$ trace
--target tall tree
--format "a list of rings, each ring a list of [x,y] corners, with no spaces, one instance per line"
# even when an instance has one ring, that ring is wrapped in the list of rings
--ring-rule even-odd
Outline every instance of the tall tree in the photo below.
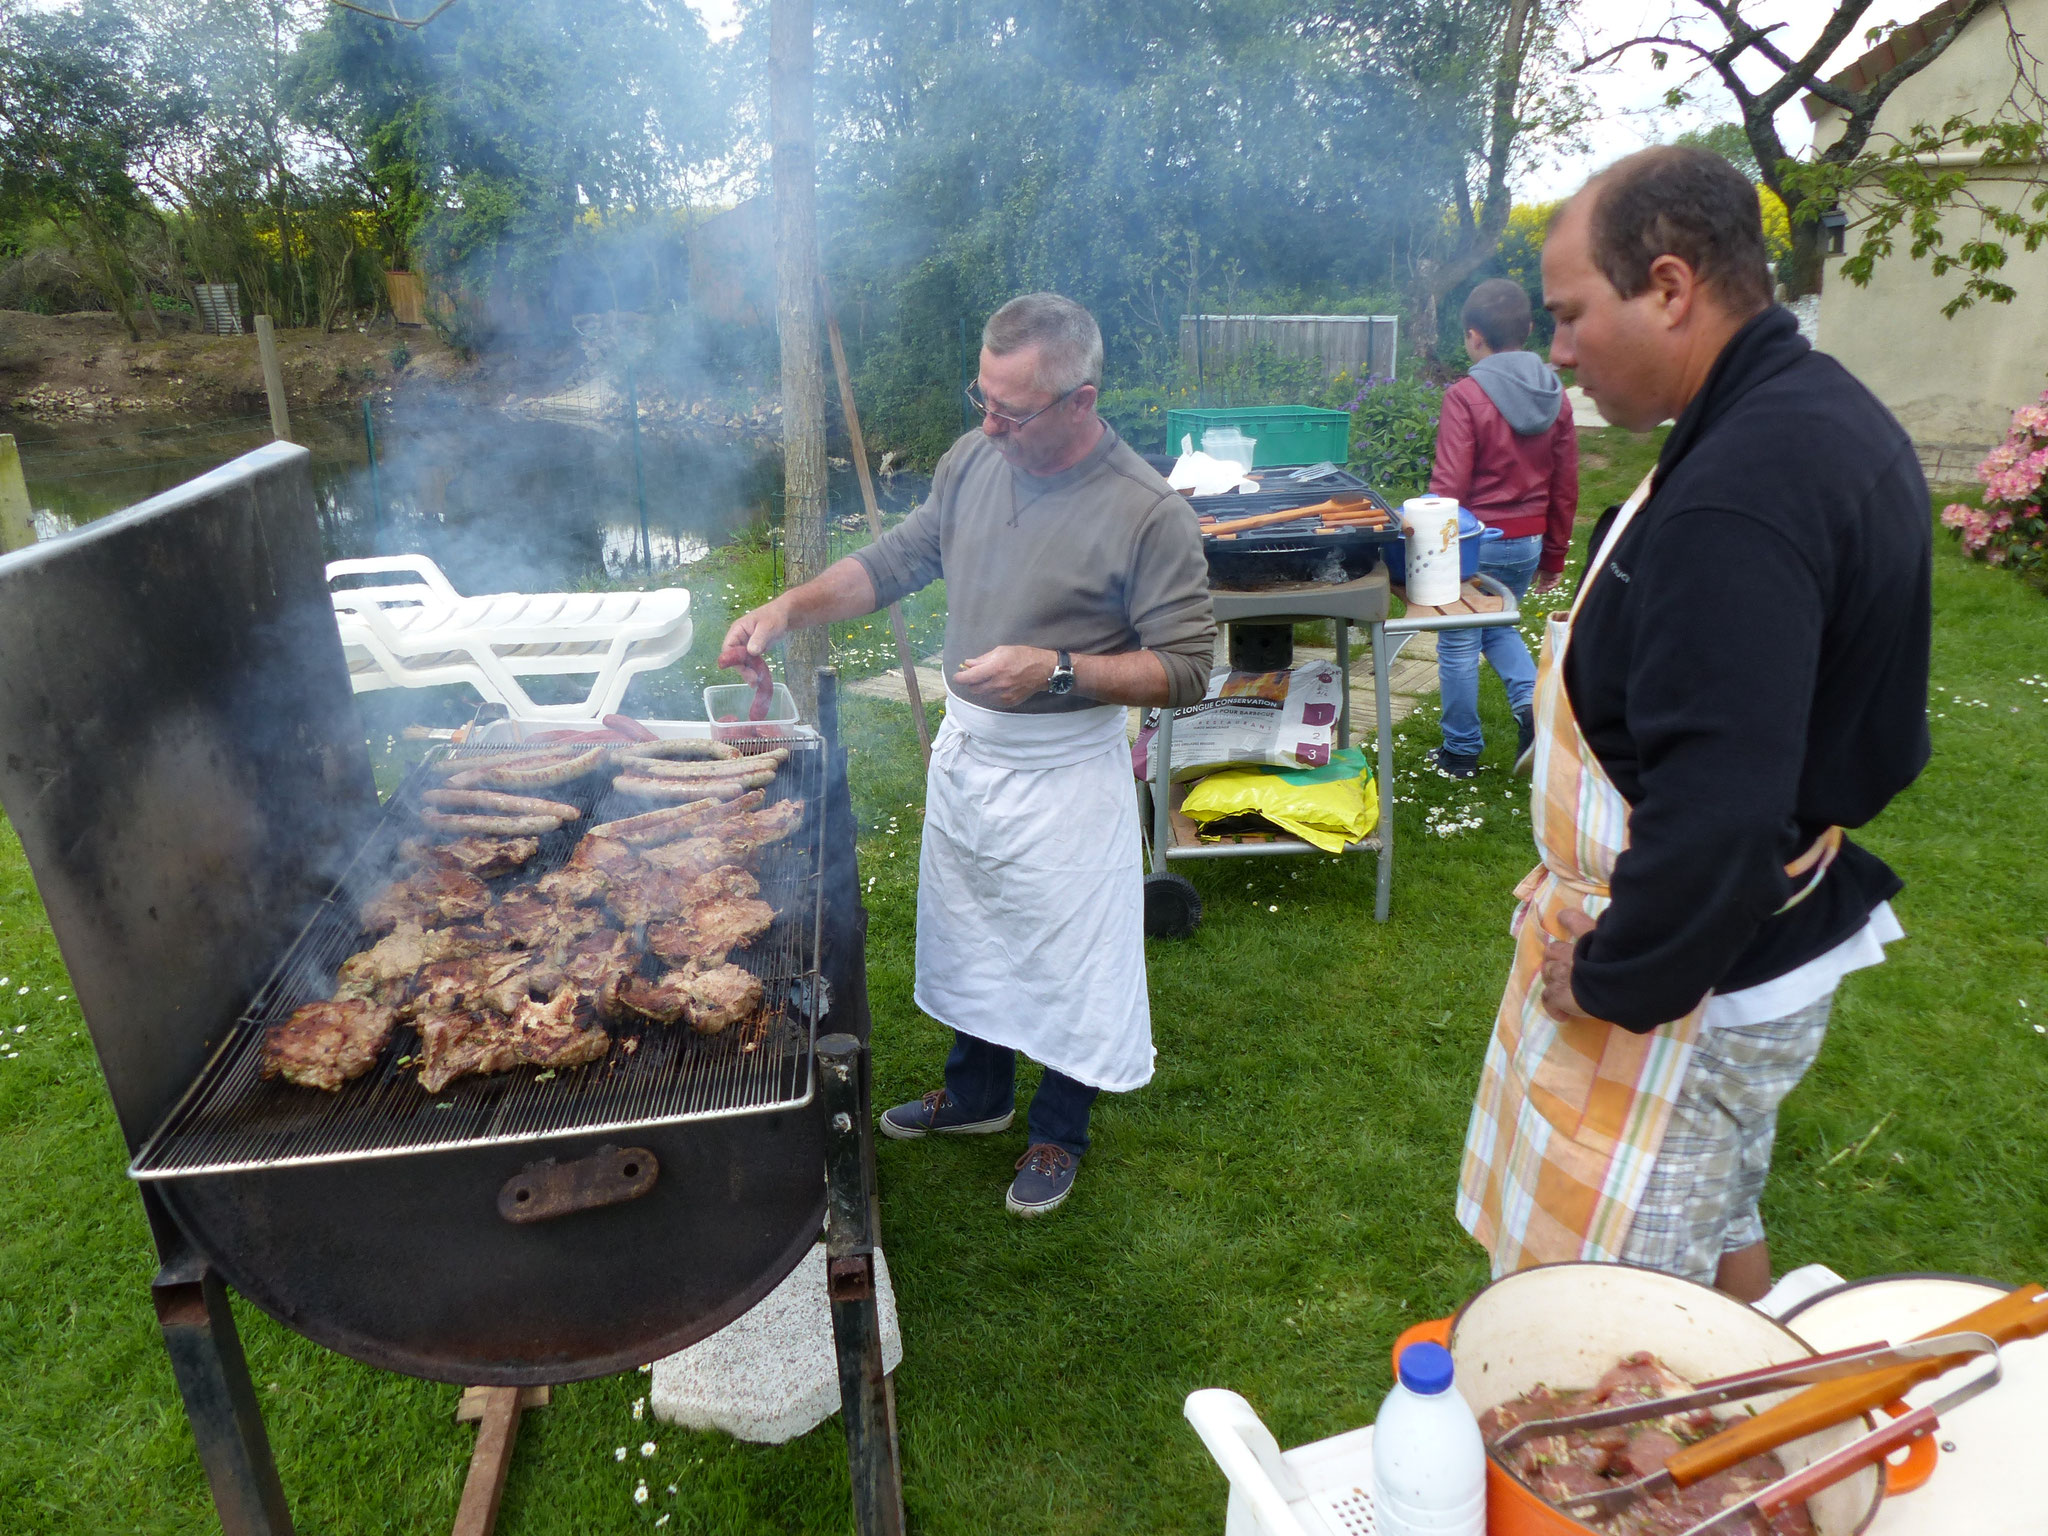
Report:
[[[158,329],[154,307],[130,250],[132,242],[154,214],[131,170],[156,145],[188,123],[196,106],[189,94],[155,73],[139,32],[117,0],[91,0],[76,9],[1,12],[0,49],[0,197],[55,223],[133,340],[139,338],[138,313],[152,330]]]
[[[772,0],[770,23],[771,180],[776,218],[777,303],[784,458],[784,546],[789,584],[796,585],[822,574],[827,560],[826,521],[827,498],[823,375],[820,336],[813,93],[813,0]],[[826,630],[818,627],[796,631],[788,642],[788,683],[803,715],[816,718],[816,673],[830,655]]]
[[[568,305],[587,309],[661,301],[663,291],[644,263],[624,298],[613,298],[603,253],[617,243],[659,244],[651,230],[698,195],[699,168],[731,145],[726,104],[709,67],[709,46],[701,21],[685,0],[493,0],[483,5],[456,4],[423,28],[410,31],[350,10],[332,9],[300,49],[295,110],[347,159],[367,198],[387,216],[390,253],[417,244],[424,262],[477,296],[513,290],[544,314],[560,292]]]
[[[1361,9],[1373,20],[1359,29],[1375,51],[1397,63],[1408,83],[1413,109],[1429,129],[1416,147],[1420,163],[1431,168],[1445,213],[1432,228],[1418,229],[1407,256],[1406,285],[1417,344],[1433,351],[1438,339],[1440,304],[1494,257],[1514,204],[1510,177],[1533,151],[1570,135],[1583,109],[1577,91],[1559,81],[1553,28],[1561,0],[1553,0],[1548,13],[1540,0],[1420,0],[1395,8],[1373,0]]]
[[[1846,44],[1850,44],[1873,0],[1838,0],[1810,45],[1795,55],[1778,41],[1784,23],[1758,24],[1742,13],[1743,0],[1690,0],[1674,9],[1661,27],[1606,48],[1582,61],[1583,69],[1637,48],[1651,48],[1661,69],[1673,50],[1691,57],[1735,98],[1762,180],[1792,211],[1792,251],[1780,269],[1788,290],[1794,297],[1819,291],[1823,260],[1818,214],[1829,208],[1851,178],[1840,173],[1864,160],[1882,110],[1899,87],[1936,61],[1981,14],[2002,6],[2002,0],[1950,0],[1917,22],[1893,31],[1888,61],[1844,81],[1825,77]],[[1801,174],[1778,129],[1775,114],[1806,92],[1843,112],[1842,134],[1808,162],[1821,172]],[[1949,136],[1964,137],[1968,124],[1956,118]],[[1861,37],[1863,44],[1877,43],[1882,32],[1876,28]],[[1674,102],[1683,96],[1685,86],[1671,92]]]

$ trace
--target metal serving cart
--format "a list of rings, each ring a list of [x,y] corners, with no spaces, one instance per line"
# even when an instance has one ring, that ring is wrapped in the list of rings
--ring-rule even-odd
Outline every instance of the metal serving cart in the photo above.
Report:
[[[1389,617],[1392,597],[1406,597],[1382,562],[1361,578],[1341,583],[1292,583],[1249,590],[1211,589],[1218,624],[1289,624],[1329,619],[1334,624],[1336,659],[1343,685],[1337,734],[1340,748],[1351,745],[1351,627],[1364,628],[1371,650],[1376,703],[1377,780],[1381,812],[1374,832],[1346,846],[1345,853],[1377,856],[1374,918],[1384,922],[1389,915],[1393,861],[1393,755],[1389,678],[1394,655],[1407,636],[1423,632],[1506,626],[1520,622],[1519,607],[1510,588],[1483,574],[1465,582],[1458,600],[1444,606],[1408,605],[1402,617]],[[1170,775],[1174,711],[1163,711],[1150,749],[1147,788],[1149,872],[1146,879],[1146,928],[1149,936],[1187,936],[1199,923],[1202,903],[1191,882],[1169,872],[1169,861],[1247,856],[1285,856],[1320,852],[1312,843],[1282,835],[1247,834],[1204,840],[1195,825],[1181,813]]]

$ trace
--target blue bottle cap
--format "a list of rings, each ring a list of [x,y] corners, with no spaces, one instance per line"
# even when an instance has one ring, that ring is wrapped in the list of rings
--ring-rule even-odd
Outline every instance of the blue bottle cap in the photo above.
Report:
[[[1435,1395],[1444,1392],[1452,1383],[1454,1372],[1452,1357],[1444,1347],[1432,1342],[1416,1342],[1402,1352],[1399,1367],[1400,1382],[1410,1391],[1422,1395]]]

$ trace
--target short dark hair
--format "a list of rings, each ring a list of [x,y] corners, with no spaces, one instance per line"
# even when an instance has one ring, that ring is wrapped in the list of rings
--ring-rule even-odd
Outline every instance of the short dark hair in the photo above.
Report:
[[[1651,263],[1669,254],[1685,262],[1703,285],[1716,292],[1727,309],[1746,318],[1772,302],[1772,278],[1756,188],[1722,156],[1702,148],[1664,144],[1633,153],[1592,177],[1578,196],[1591,196],[1589,229],[1592,260],[1623,298],[1633,298],[1649,287]]]
[[[1489,348],[1496,352],[1516,350],[1525,345],[1532,331],[1533,321],[1531,303],[1522,285],[1508,279],[1489,279],[1477,285],[1466,299],[1461,312],[1461,324],[1464,330],[1477,332]]]

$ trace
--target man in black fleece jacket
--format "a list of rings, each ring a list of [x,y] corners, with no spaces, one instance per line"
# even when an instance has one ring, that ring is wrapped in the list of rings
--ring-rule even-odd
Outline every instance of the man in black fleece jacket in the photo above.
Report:
[[[1846,840],[1805,895],[1786,869],[1831,829],[1863,826],[1915,779],[1929,757],[1930,503],[1915,453],[1902,429],[1858,381],[1800,337],[1793,315],[1769,302],[1750,186],[1722,161],[1701,151],[1661,148],[1630,157],[1593,180],[1557,218],[1543,252],[1546,303],[1559,320],[1552,363],[1573,368],[1608,420],[1640,431],[1675,415],[1646,502],[1612,549],[1595,530],[1596,581],[1573,624],[1564,685],[1584,740],[1628,806],[1628,845],[1613,867],[1610,904],[1594,923],[1574,911],[1544,965],[1546,1007],[1646,1033],[1709,1002],[1694,1071],[1709,1063],[1724,1028],[1819,1011],[1801,1060],[1779,1060],[1761,1124],[1731,1125],[1729,1135],[1763,1143],[1741,1157],[1760,1186],[1777,1105],[1816,1053],[1835,983],[1900,934],[1886,903],[1902,883],[1880,858]],[[1717,1283],[1752,1300],[1770,1281],[1752,1194],[1727,1217]],[[1654,1186],[1715,1177],[1670,1166],[1651,1175]],[[1677,1123],[1659,1163],[1689,1155]]]

